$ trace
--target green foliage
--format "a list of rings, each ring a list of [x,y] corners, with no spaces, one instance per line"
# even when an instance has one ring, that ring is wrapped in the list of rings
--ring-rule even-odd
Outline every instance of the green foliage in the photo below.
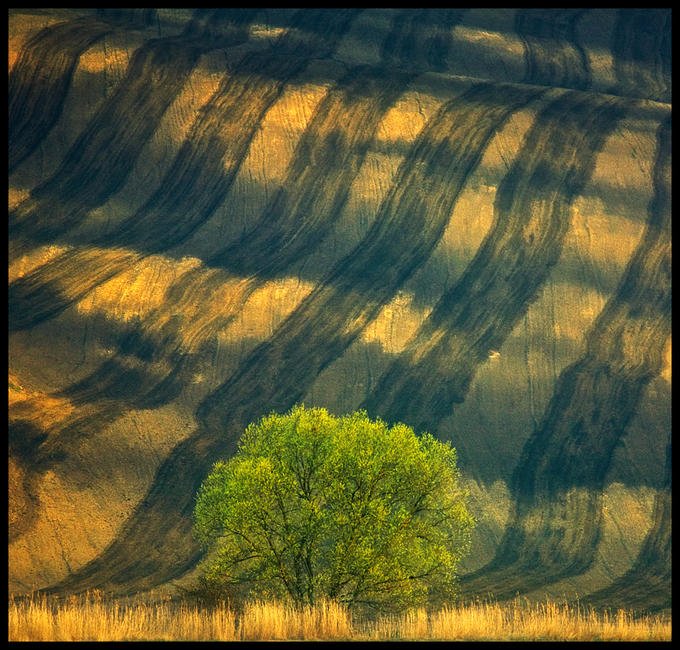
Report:
[[[457,565],[469,548],[473,520],[466,507],[464,492],[460,489],[455,449],[425,433],[419,437],[404,423],[388,427],[383,421],[371,421],[364,411],[336,419],[324,409],[297,406],[285,415],[272,414],[246,428],[236,454],[225,462],[217,462],[199,490],[195,510],[195,533],[208,551],[204,565],[204,581],[255,598],[290,598],[295,604],[313,604],[321,598],[330,598],[351,605],[396,609],[455,598]]]

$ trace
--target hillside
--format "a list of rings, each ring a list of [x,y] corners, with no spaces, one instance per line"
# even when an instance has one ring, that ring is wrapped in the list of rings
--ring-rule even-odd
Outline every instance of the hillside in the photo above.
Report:
[[[462,582],[464,596],[564,596],[603,605],[666,611],[671,605],[671,259],[671,10],[409,9],[269,9],[9,9],[9,592],[22,593],[39,587],[65,593],[95,587],[121,594],[189,585],[200,552],[190,533],[193,496],[215,460],[231,454],[246,423],[301,402],[341,414],[358,408],[453,441],[478,524]]]

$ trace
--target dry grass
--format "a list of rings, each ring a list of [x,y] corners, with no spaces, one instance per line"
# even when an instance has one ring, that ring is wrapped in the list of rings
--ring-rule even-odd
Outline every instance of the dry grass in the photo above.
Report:
[[[344,607],[334,603],[323,603],[312,608],[296,609],[276,603],[249,602],[240,613],[226,605],[208,609],[193,605],[162,602],[151,604],[127,604],[102,598],[101,594],[96,593],[83,597],[70,597],[65,600],[48,600],[44,597],[9,601],[9,641],[34,641],[231,640],[266,640],[289,639],[322,640],[552,640],[607,641],[671,641],[671,620],[654,616],[636,617],[622,610],[614,614],[600,613],[551,602],[532,604],[518,600],[507,604],[491,603],[446,607],[434,612],[418,609],[399,616],[382,617],[372,621],[354,619]]]

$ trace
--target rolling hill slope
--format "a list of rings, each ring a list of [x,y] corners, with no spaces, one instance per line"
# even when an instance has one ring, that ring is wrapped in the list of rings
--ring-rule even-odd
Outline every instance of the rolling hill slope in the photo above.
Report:
[[[302,401],[340,414],[355,409],[432,432],[455,445],[478,525],[461,581],[463,596],[579,597],[595,604],[661,610],[671,607],[670,313],[671,99],[670,10],[403,9],[9,10],[9,591],[106,589],[120,594],[190,585],[200,552],[190,533],[193,495],[214,462],[230,453],[247,422]]]

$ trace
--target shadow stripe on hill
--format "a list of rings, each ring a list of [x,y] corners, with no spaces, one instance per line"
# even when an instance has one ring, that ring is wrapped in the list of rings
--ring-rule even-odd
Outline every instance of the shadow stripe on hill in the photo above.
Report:
[[[672,455],[669,429],[669,441],[667,445],[663,487],[655,495],[652,518],[652,524],[644,540],[637,558],[631,568],[611,584],[581,600],[583,604],[603,608],[634,608],[638,610],[656,611],[671,608],[672,604]]]
[[[671,8],[659,9],[639,9],[623,8],[618,10],[618,16],[614,31],[612,45],[612,53],[616,83],[610,92],[626,96],[646,98],[661,102],[671,103],[672,79],[672,12]]]
[[[155,131],[163,115],[183,86],[202,54],[209,50],[244,42],[249,36],[244,24],[256,13],[251,10],[223,12],[211,9],[207,27],[200,24],[207,18],[197,9],[194,17],[181,35],[148,41],[134,52],[124,79],[119,83],[111,98],[102,104],[66,154],[56,172],[32,191],[9,215],[10,260],[25,252],[32,246],[49,242],[80,224],[89,211],[101,205],[122,186],[144,146]],[[214,20],[222,26],[218,36],[210,32]]]
[[[461,21],[466,9],[400,9],[395,17],[393,30],[384,41],[381,53],[382,60],[385,64],[401,67],[410,70],[428,70],[436,72],[446,72],[446,59],[452,45],[452,31]]]
[[[463,402],[478,367],[488,359],[489,350],[498,349],[525,313],[558,260],[570,222],[571,206],[591,176],[596,156],[622,114],[621,104],[612,98],[596,97],[575,91],[565,91],[539,112],[523,143],[521,151],[499,185],[494,204],[494,224],[460,279],[443,295],[404,352],[394,360],[362,405],[368,412],[393,422],[404,421],[419,430],[435,430],[438,423],[451,414],[455,404]]]
[[[671,294],[670,227],[671,125],[669,117],[658,129],[658,151],[654,169],[654,195],[649,205],[647,225],[642,238],[624,273],[615,295],[610,299],[589,332],[584,355],[562,372],[541,424],[527,442],[513,476],[514,511],[494,559],[484,567],[462,579],[468,593],[486,593],[491,590],[500,598],[511,597],[519,591],[529,591],[568,576],[581,574],[592,565],[600,536],[602,520],[602,490],[616,446],[623,436],[647,385],[662,369],[664,347],[670,333],[671,317]]]
[[[406,158],[365,239],[330,271],[325,279],[267,341],[253,350],[229,379],[204,400],[197,411],[200,429],[178,445],[160,467],[149,491],[115,541],[99,557],[51,589],[83,590],[96,585],[120,591],[131,591],[167,581],[192,567],[201,555],[190,534],[193,496],[215,460],[233,452],[237,438],[247,423],[272,410],[285,410],[298,401],[321,370],[344,352],[380,308],[427,259],[442,234],[467,177],[476,166],[493,134],[509,116],[543,92],[518,86],[503,87],[500,93],[497,85],[477,84],[451,102],[446,103],[425,127]]]
[[[62,448],[67,449],[86,424],[90,434],[97,426],[96,401],[101,402],[102,417],[101,426],[109,422],[112,412],[111,399],[118,399],[120,412],[132,406],[150,408],[170,401],[185,387],[194,372],[195,358],[179,351],[179,346],[193,348],[185,333],[172,332],[177,319],[172,316],[181,312],[194,339],[204,340],[217,331],[240,309],[247,298],[268,276],[280,273],[311,250],[333,225],[342,210],[353,179],[358,172],[379,121],[403,90],[411,75],[386,75],[384,69],[359,66],[350,70],[321,103],[300,142],[287,179],[257,223],[236,242],[217,253],[209,261],[210,265],[226,265],[249,277],[244,283],[226,273],[205,274],[202,270],[187,273],[172,289],[165,304],[141,324],[140,331],[127,337],[122,348],[123,353],[145,359],[151,354],[155,358],[166,357],[170,362],[163,379],[152,371],[145,373],[116,357],[108,360],[96,371],[64,392],[71,403],[91,406],[56,427],[40,454],[48,458]],[[226,312],[210,317],[194,306],[206,304],[223,283],[236,281],[235,298]],[[83,251],[61,274],[65,277],[77,274],[86,256],[97,267],[88,275],[98,283],[111,272],[102,273],[98,256]],[[325,50],[341,36],[343,29],[335,19],[327,28],[339,32],[324,35]],[[138,239],[163,240],[162,233],[150,238],[140,227]],[[397,21],[390,37],[401,43],[396,33],[404,26]],[[129,264],[132,257],[121,251],[121,263]],[[175,174],[168,174],[181,189],[185,190]],[[240,93],[234,101],[235,106],[243,106]],[[182,216],[185,211],[175,209],[168,214]],[[250,87],[254,85],[239,80],[239,85]],[[173,240],[166,235],[168,246]]]
[[[9,75],[8,88],[8,172],[10,173],[35,150],[56,123],[59,117],[81,54],[115,28],[102,19],[88,16],[42,29],[25,43]]]
[[[303,30],[308,23],[316,28],[323,47],[315,50],[302,40],[298,31],[286,32],[277,40],[282,56],[256,53],[247,55],[223,81],[194,124],[159,187],[140,209],[121,223],[116,230],[94,244],[103,248],[134,247],[142,251],[111,250],[104,255],[106,263],[101,264],[99,251],[72,249],[11,284],[9,288],[9,326],[11,331],[27,329],[57,315],[105,281],[128,269],[131,263],[181,243],[209,218],[228,194],[249,146],[266,112],[281,94],[287,81],[304,69],[311,57],[327,55],[347,30],[357,10],[340,13],[335,12],[302,10],[293,17],[294,29]],[[320,20],[312,20],[318,13]]]
[[[582,90],[589,88],[591,84],[591,74],[587,57],[583,49],[576,40],[576,25],[588,9],[519,9],[515,18],[515,28],[524,45],[524,57],[526,68],[524,82]]]

